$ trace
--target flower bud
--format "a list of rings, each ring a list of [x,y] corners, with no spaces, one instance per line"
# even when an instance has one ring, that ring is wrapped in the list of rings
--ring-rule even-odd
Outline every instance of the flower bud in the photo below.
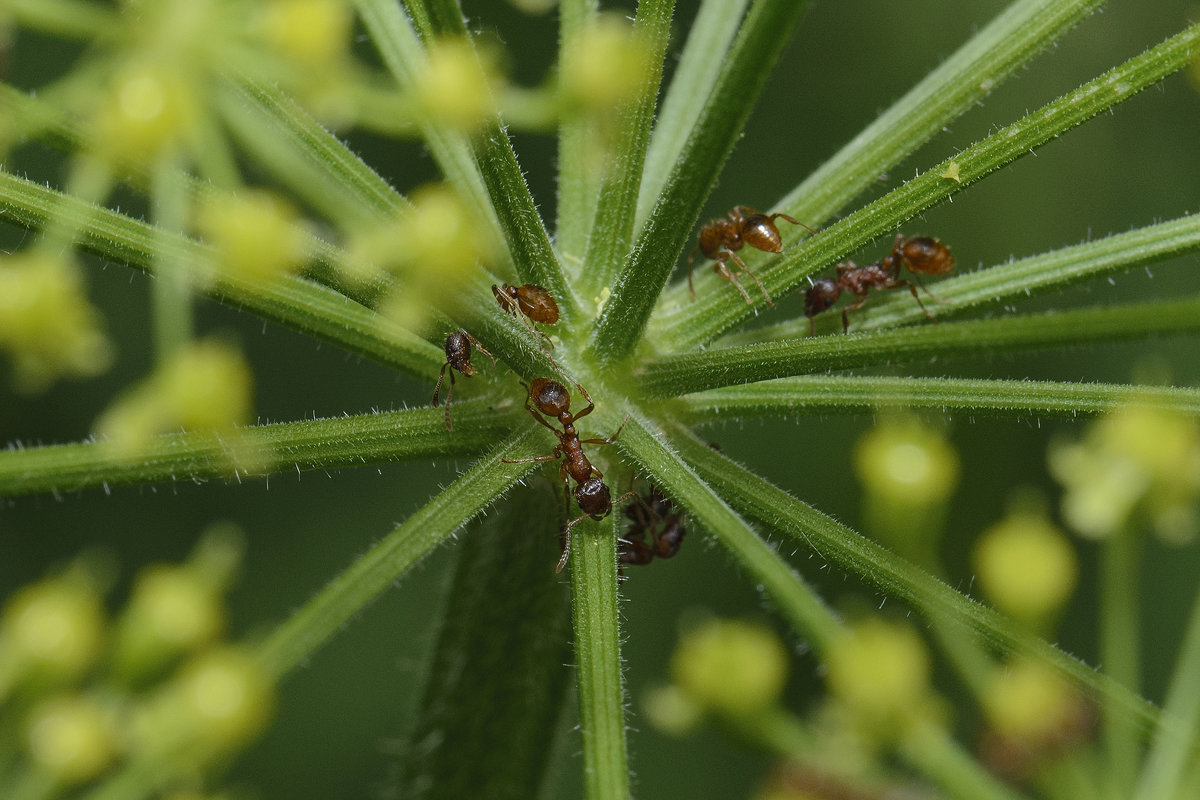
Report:
[[[49,578],[18,590],[5,605],[0,626],[7,669],[19,680],[54,683],[73,680],[81,675],[97,661],[105,638],[105,623],[101,599],[92,588],[80,581],[66,578]],[[0,686],[0,697],[4,694],[4,687]]]
[[[876,619],[868,619],[849,628],[830,648],[827,677],[831,693],[858,719],[862,727],[878,736],[891,737],[912,721],[925,715],[931,696],[929,683],[930,669],[928,653],[920,637],[909,627]]]
[[[224,195],[204,206],[199,213],[199,226],[216,251],[217,265],[220,271],[234,275],[243,275],[253,279],[270,279],[299,269],[303,265],[305,238],[298,214],[288,203],[272,193],[260,190],[245,190],[235,195]]]
[[[72,784],[89,780],[97,776],[115,761],[117,754],[117,726],[108,711],[93,700],[81,697],[58,697],[38,704],[29,716],[26,731],[26,743],[32,762],[57,784]]]
[[[82,280],[77,267],[66,259],[37,254],[23,254],[15,256],[0,256],[0,348],[8,351],[13,359],[15,378],[19,388],[35,392],[62,375],[90,376],[101,373],[109,366],[112,357],[111,346],[101,329],[101,317],[86,299]]]
[[[978,579],[984,593],[998,609],[1026,624],[1037,627],[1060,609],[1074,590],[1078,571],[1075,552],[1066,537],[1040,512],[1029,510],[1017,510],[986,530],[975,545],[973,562]]]
[[[775,634],[762,626],[736,621],[714,620],[699,626],[684,635],[671,658],[671,673],[676,685],[697,705],[715,712],[734,716],[751,715],[767,710],[777,702],[787,679],[788,662],[786,650]]]

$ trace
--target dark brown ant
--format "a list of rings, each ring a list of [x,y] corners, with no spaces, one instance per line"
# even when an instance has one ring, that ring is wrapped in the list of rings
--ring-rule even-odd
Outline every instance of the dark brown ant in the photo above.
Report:
[[[506,283],[501,286],[492,285],[491,289],[500,307],[505,311],[516,317],[522,317],[531,330],[540,335],[552,349],[553,344],[545,333],[536,329],[532,323],[555,324],[559,318],[559,309],[553,296],[548,290],[538,285],[528,284],[516,287]]]
[[[643,565],[650,563],[656,555],[660,559],[670,558],[678,552],[686,532],[683,514],[672,514],[672,503],[656,486],[652,485],[647,496],[637,496],[635,502],[626,507],[624,514],[632,522],[623,539],[619,540],[618,559],[619,564]]]
[[[608,486],[602,482],[603,474],[590,463],[582,448],[583,444],[607,445],[616,441],[624,424],[608,439],[580,439],[575,429],[575,422],[593,411],[595,406],[585,389],[576,382],[575,387],[588,403],[586,408],[574,415],[570,412],[570,396],[565,386],[551,379],[538,377],[532,380],[528,387],[525,407],[537,422],[551,430],[560,442],[550,455],[514,460],[503,459],[504,463],[525,463],[561,460],[559,474],[563,483],[567,517],[569,517],[569,503],[572,493],[585,514],[566,523],[561,533],[563,552],[555,570],[560,573],[568,560],[571,528],[588,517],[598,521],[608,515],[613,506],[636,494],[630,492],[612,501]],[[560,432],[541,415],[557,419],[564,429]],[[570,479],[577,481],[573,493],[570,488]]]
[[[831,307],[845,290],[857,296],[858,300],[842,309],[843,331],[848,332],[848,313],[864,305],[870,289],[891,289],[907,287],[927,317],[932,321],[936,321],[919,297],[917,286],[936,299],[919,279],[919,274],[944,274],[953,270],[955,262],[948,247],[933,237],[905,237],[898,233],[890,253],[878,263],[860,267],[850,260],[837,265],[837,280],[826,278],[814,281],[805,294],[805,313],[810,321],[810,335],[815,334],[815,316]],[[917,284],[899,278],[901,266],[907,267]]]
[[[435,389],[433,404],[436,408],[439,404],[440,388],[448,368],[450,368],[450,382],[445,405],[445,428],[451,430],[451,422],[450,409],[455,381],[455,370],[467,377],[473,376],[475,371],[470,361],[472,346],[489,357],[495,367],[495,357],[472,336],[463,329],[448,334],[445,344],[446,361],[443,365]]]
[[[778,217],[814,233],[812,229],[784,213],[764,214],[746,206],[738,205],[728,212],[727,217],[712,220],[701,228],[698,235],[698,245],[689,255],[689,267],[688,280],[690,294],[695,298],[692,274],[693,258],[697,249],[707,258],[714,261],[714,271],[737,288],[748,304],[752,304],[750,297],[733,272],[728,268],[726,261],[731,260],[740,267],[739,271],[750,276],[759,287],[768,305],[773,306],[773,302],[760,281],[747,267],[735,251],[740,250],[745,244],[769,253],[780,253],[782,249],[782,238],[775,221]]]

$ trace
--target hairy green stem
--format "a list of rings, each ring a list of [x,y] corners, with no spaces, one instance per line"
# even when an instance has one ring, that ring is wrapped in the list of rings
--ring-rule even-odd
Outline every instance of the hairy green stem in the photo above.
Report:
[[[652,395],[673,395],[781,376],[974,354],[1138,338],[1154,333],[1194,333],[1200,331],[1200,297],[1181,300],[1115,307],[1104,307],[976,321],[949,323],[868,333],[815,337],[700,351],[652,359],[644,366],[643,390]]]
[[[645,47],[647,68],[635,93],[617,109],[613,123],[617,131],[607,161],[588,243],[584,269],[579,273],[582,298],[588,298],[612,281],[630,247],[646,152],[663,71],[663,65],[675,0],[639,0],[634,30],[637,45]]]
[[[454,403],[452,431],[445,430],[443,408],[422,408],[254,426],[223,435],[207,432],[180,433],[157,436],[138,448],[119,450],[97,441],[23,448],[11,445],[0,453],[0,496],[15,496],[46,492],[58,494],[85,489],[166,482],[297,474],[304,470],[345,468],[410,459],[473,456],[483,452],[520,419],[518,407],[502,411],[486,401],[468,400]]]
[[[587,800],[626,800],[630,797],[623,690],[621,672],[616,556],[616,514],[599,526],[589,522],[575,527],[570,557],[575,653],[584,762],[584,786]]]
[[[878,377],[819,375],[777,379],[688,394],[680,398],[680,408],[690,422],[701,423],[753,416],[780,417],[799,413],[868,412],[889,408],[938,410],[948,415],[954,411],[967,416],[1025,418],[1040,416],[1075,418],[1100,414],[1128,404],[1146,405],[1200,416],[1200,389],[1095,383],[937,378]]]

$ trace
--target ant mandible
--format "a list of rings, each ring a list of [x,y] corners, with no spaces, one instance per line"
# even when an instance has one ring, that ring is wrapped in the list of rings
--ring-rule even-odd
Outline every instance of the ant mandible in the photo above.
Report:
[[[554,347],[545,333],[534,328],[533,323],[556,324],[559,318],[559,309],[553,296],[546,288],[533,284],[527,284],[517,287],[505,283],[500,286],[492,285],[491,289],[500,307],[515,317],[521,317],[533,332],[539,334],[550,347]]]
[[[763,252],[780,253],[782,249],[782,237],[774,220],[781,218],[814,233],[812,229],[784,213],[764,214],[746,206],[738,205],[728,212],[727,217],[712,220],[701,228],[698,235],[698,245],[689,255],[689,267],[688,280],[690,294],[695,298],[692,273],[693,260],[696,250],[700,250],[706,258],[714,261],[714,271],[737,288],[748,304],[752,304],[750,297],[733,272],[728,268],[726,261],[731,260],[758,285],[768,305],[773,306],[773,302],[760,281],[746,266],[736,252],[747,244]]]
[[[555,571],[561,572],[568,560],[570,545],[570,531],[574,526],[588,517],[598,521],[608,515],[611,507],[636,494],[630,492],[612,501],[608,486],[602,482],[603,474],[591,464],[581,448],[583,444],[607,445],[616,441],[624,424],[608,439],[580,439],[573,423],[594,411],[595,404],[581,384],[574,384],[589,405],[577,414],[570,413],[570,394],[562,384],[550,379],[538,377],[532,380],[528,387],[525,407],[537,422],[551,430],[559,441],[552,454],[530,458],[513,460],[503,459],[504,463],[525,463],[561,460],[559,474],[564,486],[564,497],[567,518],[569,515],[569,501],[572,494],[585,514],[566,523],[561,533],[563,552]],[[541,415],[556,418],[564,429],[560,432]],[[570,479],[577,481],[573,493],[570,487]]]
[[[844,291],[850,291],[858,300],[842,310],[843,331],[848,332],[848,313],[864,305],[870,289],[891,289],[907,287],[927,317],[933,321],[937,320],[924,305],[913,283],[899,278],[901,267],[907,267],[917,284],[931,297],[935,297],[920,280],[919,274],[944,274],[953,270],[955,262],[948,247],[933,237],[905,237],[898,233],[890,253],[878,263],[860,267],[850,260],[837,265],[837,280],[826,278],[814,281],[805,294],[805,313],[810,321],[810,335],[815,334],[815,315],[824,311],[833,305]]]
[[[489,357],[495,367],[495,357],[472,336],[463,329],[449,333],[445,343],[446,361],[443,365],[436,384],[432,403],[436,408],[439,404],[440,388],[448,368],[450,368],[450,380],[445,407],[445,429],[452,430],[450,409],[455,381],[454,371],[458,371],[466,377],[474,376],[475,371],[470,361],[472,346]]]
[[[624,514],[633,523],[619,542],[618,559],[619,564],[643,565],[650,563],[655,556],[664,559],[672,557],[680,548],[686,532],[683,514],[672,514],[672,503],[656,486],[652,485],[646,497],[637,496],[636,502],[626,507]],[[646,539],[648,533],[651,541],[647,544]]]

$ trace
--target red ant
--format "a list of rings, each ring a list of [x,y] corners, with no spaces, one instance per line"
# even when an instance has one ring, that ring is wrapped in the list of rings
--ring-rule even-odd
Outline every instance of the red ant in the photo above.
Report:
[[[731,260],[740,267],[739,272],[749,275],[759,287],[768,305],[773,306],[773,302],[758,278],[749,270],[736,252],[747,244],[763,252],[780,253],[782,249],[782,238],[775,221],[778,217],[814,233],[812,229],[795,219],[783,213],[763,214],[749,207],[738,205],[728,212],[727,217],[712,220],[701,228],[698,235],[698,245],[689,255],[689,268],[688,281],[690,294],[695,298],[692,276],[692,263],[696,250],[700,250],[706,258],[714,261],[714,271],[737,288],[749,305],[753,303],[734,272],[729,271],[726,261]]]
[[[662,559],[670,558],[678,552],[686,532],[683,514],[671,514],[672,503],[656,486],[651,485],[648,496],[644,497],[638,496],[636,502],[626,507],[624,514],[633,523],[619,542],[618,559],[619,564],[641,565],[650,563],[656,555]],[[650,543],[646,542],[647,533],[650,537]]]
[[[574,422],[594,411],[594,403],[581,385],[576,382],[575,387],[587,401],[588,406],[577,414],[571,415],[569,392],[562,384],[550,379],[538,377],[532,380],[528,387],[525,407],[538,423],[550,429],[558,439],[559,443],[550,455],[514,460],[505,459],[503,463],[523,463],[561,460],[559,474],[564,486],[564,497],[568,518],[570,497],[572,493],[585,515],[567,522],[561,533],[563,552],[555,571],[560,573],[568,560],[571,528],[588,517],[598,521],[608,515],[611,507],[636,494],[630,491],[613,502],[608,486],[602,482],[603,474],[591,464],[581,448],[583,444],[607,445],[616,441],[621,428],[609,439],[580,439],[574,427]],[[541,415],[556,418],[563,427],[561,433]],[[571,492],[569,478],[576,481],[575,489]]]
[[[450,369],[450,381],[445,408],[445,428],[451,430],[451,422],[450,409],[455,381],[454,371],[456,370],[468,378],[474,375],[474,369],[470,362],[472,346],[488,356],[495,367],[495,357],[472,336],[463,329],[448,334],[444,347],[447,361],[443,364],[435,389],[433,404],[436,408],[439,404],[440,388],[448,367]]]
[[[918,274],[944,274],[953,270],[955,262],[948,247],[933,237],[905,237],[898,233],[891,252],[878,263],[860,267],[851,261],[837,264],[837,280],[825,278],[815,281],[805,293],[805,313],[810,321],[810,335],[815,334],[815,315],[833,306],[844,290],[852,293],[859,299],[842,310],[843,332],[848,332],[848,313],[863,306],[871,289],[890,289],[907,287],[927,317],[933,321],[937,320],[923,304],[913,283],[899,278],[901,267],[907,267],[916,282],[930,297],[934,297],[919,279]]]
[[[528,284],[516,287],[506,283],[501,286],[492,285],[491,289],[500,307],[514,316],[522,316],[531,330],[541,335],[544,340],[553,347],[547,335],[533,327],[533,323],[556,324],[559,318],[559,309],[554,298],[548,290],[538,285]]]

